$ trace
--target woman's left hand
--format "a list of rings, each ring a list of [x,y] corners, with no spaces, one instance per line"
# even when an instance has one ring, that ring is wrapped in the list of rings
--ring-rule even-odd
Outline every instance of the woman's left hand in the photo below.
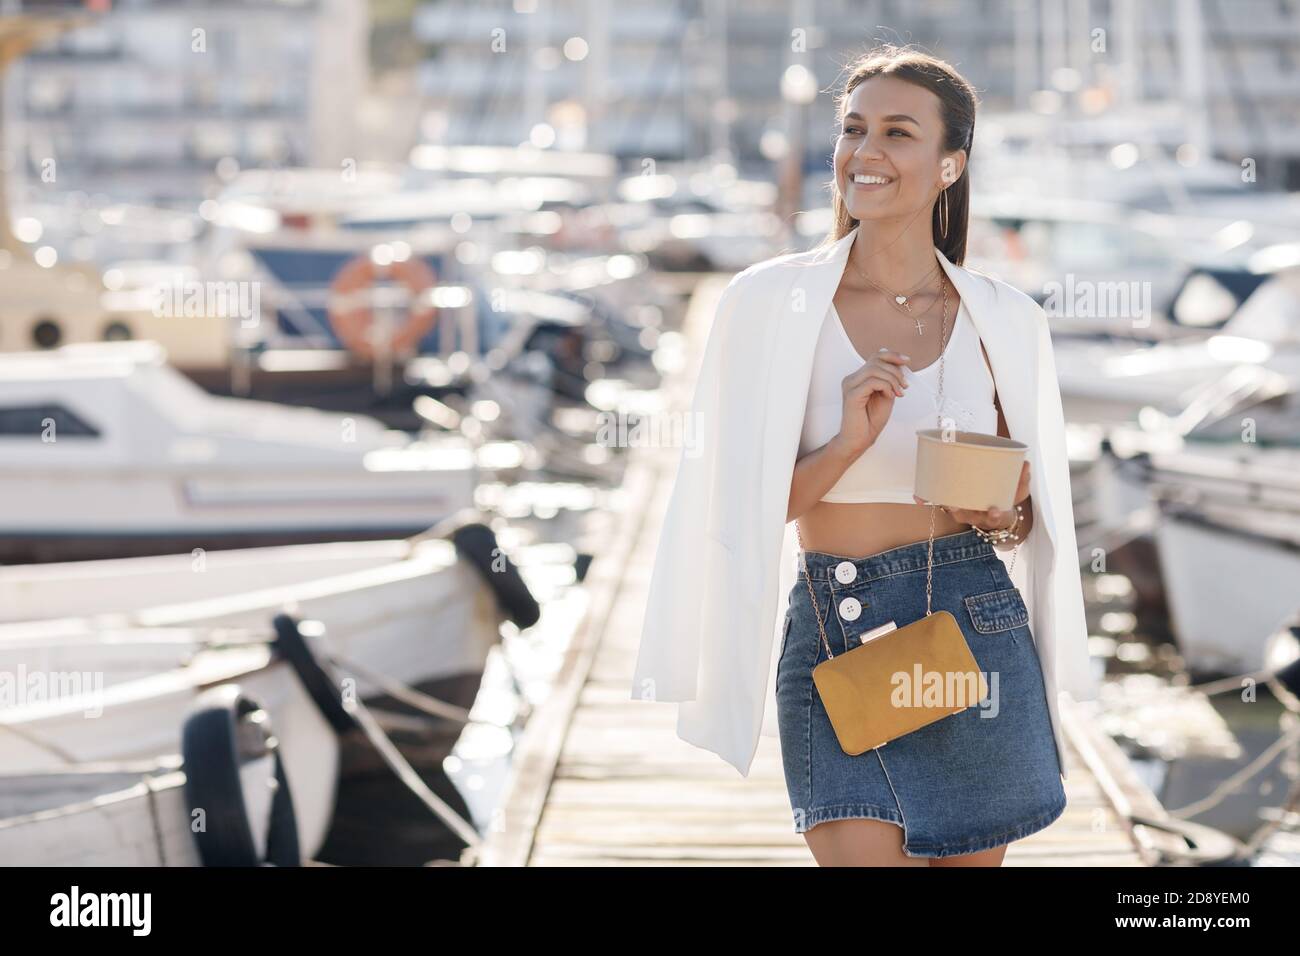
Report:
[[[1015,519],[1014,508],[1008,511],[990,507],[987,511],[944,507],[940,507],[960,522],[974,526],[986,531],[992,531],[1010,527]],[[1019,481],[1013,500],[1018,504],[1024,501],[1029,495],[1029,463],[1027,459],[1023,464]],[[914,494],[914,500],[921,505],[929,503]]]

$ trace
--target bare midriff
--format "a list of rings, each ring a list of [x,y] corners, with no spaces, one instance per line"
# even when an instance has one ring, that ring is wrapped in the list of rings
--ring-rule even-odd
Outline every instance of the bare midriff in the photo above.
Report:
[[[907,544],[928,541],[931,506],[927,505],[899,503],[849,503],[820,501],[797,519],[803,545],[808,550],[855,559],[865,557]],[[936,537],[968,530],[971,526],[958,521],[939,508],[934,508],[934,533]]]

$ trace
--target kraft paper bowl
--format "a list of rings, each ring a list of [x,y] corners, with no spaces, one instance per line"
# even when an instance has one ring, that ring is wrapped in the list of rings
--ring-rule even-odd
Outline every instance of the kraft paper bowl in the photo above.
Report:
[[[993,506],[1007,511],[1014,507],[1014,497],[1028,449],[1025,443],[996,435],[956,430],[947,432],[949,440],[944,440],[944,429],[933,428],[918,431],[914,493],[928,502],[942,506],[985,511]]]

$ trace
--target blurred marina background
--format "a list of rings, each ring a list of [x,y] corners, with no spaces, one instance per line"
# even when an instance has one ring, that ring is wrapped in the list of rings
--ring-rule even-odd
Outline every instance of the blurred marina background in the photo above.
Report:
[[[645,438],[690,402],[691,373],[720,283],[762,258],[812,246],[829,231],[834,89],[848,60],[875,41],[913,42],[953,63],[979,89],[968,266],[1003,277],[1042,302],[1050,317],[1063,398],[1093,659],[1105,692],[1071,714],[1071,801],[1082,809],[1007,856],[1019,865],[1296,865],[1300,855],[1300,10],[1298,0],[784,0],[427,0],[0,0],[0,862],[13,865],[810,863],[768,749],[748,779],[677,741],[659,706],[625,699],[655,524],[681,446]]]

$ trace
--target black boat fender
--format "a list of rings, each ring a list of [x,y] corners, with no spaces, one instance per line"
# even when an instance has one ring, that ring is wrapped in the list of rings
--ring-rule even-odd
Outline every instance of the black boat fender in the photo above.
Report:
[[[183,727],[181,747],[186,778],[184,789],[192,823],[198,810],[203,812],[203,827],[192,830],[204,867],[273,865],[280,866],[302,865],[295,813],[278,741],[274,736],[266,713],[257,702],[245,696],[237,685],[225,684],[210,689],[199,696]],[[265,848],[258,848],[241,782],[241,767],[270,753],[274,760],[275,795],[272,800]]]
[[[329,666],[321,660],[300,631],[298,621],[289,614],[281,613],[273,618],[274,640],[274,651],[290,664],[303,686],[319,710],[337,734],[342,735],[356,727],[356,721],[343,706],[341,685],[331,674]]]
[[[498,604],[509,619],[522,630],[534,625],[540,619],[540,606],[529,590],[517,568],[499,547],[495,534],[490,527],[480,522],[470,522],[457,527],[450,535],[458,554],[477,570],[492,590]]]

